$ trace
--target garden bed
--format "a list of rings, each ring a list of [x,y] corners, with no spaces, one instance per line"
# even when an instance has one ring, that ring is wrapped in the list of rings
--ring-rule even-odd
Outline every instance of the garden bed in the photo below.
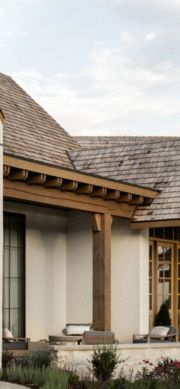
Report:
[[[108,346],[103,346],[94,350],[92,358],[90,362],[91,368],[91,373],[86,377],[82,378],[75,372],[69,371],[65,369],[53,368],[50,365],[50,356],[49,352],[35,352],[28,356],[15,358],[11,354],[7,353],[3,356],[3,368],[0,374],[0,380],[13,383],[34,389],[122,389],[167,389],[171,388],[176,389],[180,389],[180,362],[167,358],[160,361],[155,365],[148,360],[142,361],[143,368],[137,373],[132,380],[132,376],[125,377],[123,373],[123,367],[125,361],[119,358],[116,348]],[[113,378],[115,370],[120,366],[122,367],[121,373],[115,378]]]

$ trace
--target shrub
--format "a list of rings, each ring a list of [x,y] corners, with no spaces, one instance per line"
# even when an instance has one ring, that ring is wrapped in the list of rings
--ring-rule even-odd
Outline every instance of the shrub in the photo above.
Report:
[[[49,367],[47,368],[41,367],[43,368],[35,368],[16,366],[12,366],[7,369],[5,373],[1,378],[10,382],[26,385],[33,385],[38,388],[48,389],[68,389],[68,375],[66,372],[59,369],[53,369]]]
[[[163,360],[159,361],[157,365],[154,369],[153,374],[156,378],[160,379],[160,378],[164,380],[168,378],[168,379],[170,378],[174,380],[174,383],[179,383],[180,385],[180,362],[176,360],[173,360],[169,358],[164,358]]]
[[[6,350],[6,352],[5,350],[2,354],[2,369],[7,369],[7,367],[9,367],[12,363],[14,359],[13,354],[13,353]]]
[[[30,354],[25,356],[17,357],[14,360],[14,362],[16,366],[26,367],[33,368],[39,368],[48,367],[50,364],[51,359],[50,358],[50,352],[46,350],[43,351],[39,350],[37,351],[35,351]]]
[[[91,362],[92,366],[92,370],[94,375],[97,380],[102,382],[107,381],[111,378],[116,368],[119,363],[119,357],[118,359],[116,348],[110,345],[103,345],[102,347],[98,347],[94,350]]]

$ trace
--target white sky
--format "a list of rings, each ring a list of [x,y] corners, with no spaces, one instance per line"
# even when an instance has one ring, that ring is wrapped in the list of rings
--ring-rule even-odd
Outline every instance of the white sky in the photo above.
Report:
[[[10,75],[55,118],[72,134],[85,135],[180,135],[180,0],[0,0],[0,71]]]

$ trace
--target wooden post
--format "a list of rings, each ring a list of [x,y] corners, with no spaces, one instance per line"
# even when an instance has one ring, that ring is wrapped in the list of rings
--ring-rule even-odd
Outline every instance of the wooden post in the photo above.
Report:
[[[94,214],[93,217],[93,329],[101,331],[111,330],[111,232],[112,216],[109,214]]]

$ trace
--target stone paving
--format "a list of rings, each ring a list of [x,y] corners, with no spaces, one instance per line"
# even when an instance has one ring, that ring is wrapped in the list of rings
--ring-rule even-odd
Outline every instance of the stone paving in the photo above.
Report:
[[[27,387],[21,386],[14,384],[0,381],[0,389],[24,389],[22,388],[26,389],[25,388],[27,389]]]

